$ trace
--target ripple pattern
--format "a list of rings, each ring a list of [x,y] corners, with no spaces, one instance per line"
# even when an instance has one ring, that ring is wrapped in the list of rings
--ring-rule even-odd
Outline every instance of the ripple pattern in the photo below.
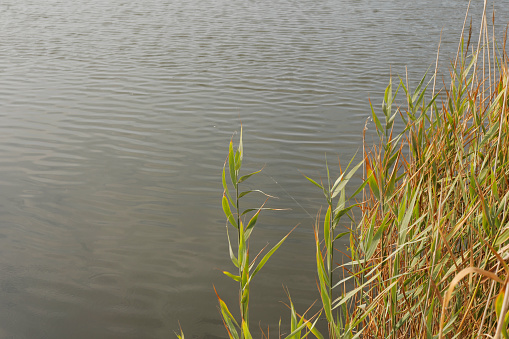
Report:
[[[168,338],[180,321],[189,337],[210,339],[224,336],[212,290],[212,283],[234,301],[231,286],[217,268],[229,267],[224,234],[224,219],[218,203],[222,193],[220,174],[230,136],[243,122],[248,167],[268,166],[255,185],[280,197],[277,207],[290,207],[294,210],[276,215],[269,213],[257,233],[260,248],[298,223],[302,224],[254,290],[261,306],[254,306],[253,315],[274,326],[280,315],[287,316],[276,301],[285,299],[280,283],[301,294],[301,309],[316,299],[310,230],[321,196],[305,182],[299,170],[316,178],[323,174],[325,155],[347,161],[360,146],[362,129],[369,114],[369,97],[378,108],[390,74],[404,76],[406,65],[411,82],[416,83],[429,66],[434,64],[436,47],[443,27],[441,73],[447,74],[448,60],[454,55],[466,5],[463,0],[395,1],[363,0],[232,0],[5,0],[0,3],[0,306],[0,338]],[[495,3],[501,31],[508,16],[508,8]],[[472,12],[475,22],[481,6],[474,2]]]

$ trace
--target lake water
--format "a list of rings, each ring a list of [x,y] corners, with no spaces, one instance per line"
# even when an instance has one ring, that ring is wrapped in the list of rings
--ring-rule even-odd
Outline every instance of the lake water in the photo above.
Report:
[[[247,187],[259,188],[280,198],[270,205],[293,210],[262,214],[251,244],[253,251],[276,241],[297,224],[301,224],[252,283],[252,325],[271,326],[272,336],[276,336],[279,317],[288,325],[290,313],[280,301],[287,301],[283,287],[287,286],[300,312],[318,298],[314,272],[313,221],[322,203],[321,194],[303,177],[303,173],[317,179],[324,175],[325,153],[330,165],[348,161],[360,146],[362,129],[369,114],[369,97],[378,110],[390,74],[405,76],[405,66],[414,85],[433,63],[442,27],[441,73],[446,75],[456,48],[468,1],[464,0],[389,1],[369,0],[31,0],[3,0],[0,9],[0,338],[172,338],[180,323],[189,338],[226,337],[212,285],[236,311],[236,285],[221,273],[222,269],[232,270],[226,243],[225,220],[220,203],[222,192],[220,177],[230,138],[244,124],[246,172],[266,165],[263,174],[252,178]],[[494,6],[500,27],[509,20],[507,1],[498,1]],[[475,22],[480,20],[481,1],[474,1],[472,13]]]

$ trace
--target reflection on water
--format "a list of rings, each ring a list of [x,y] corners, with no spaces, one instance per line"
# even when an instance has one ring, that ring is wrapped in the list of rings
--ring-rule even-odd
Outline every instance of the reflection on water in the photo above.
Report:
[[[322,173],[325,152],[332,159],[349,159],[359,147],[361,131],[369,111],[368,96],[378,105],[390,72],[403,75],[407,64],[410,78],[416,81],[433,62],[442,26],[443,73],[447,72],[447,58],[453,57],[466,5],[461,0],[408,2],[404,1],[281,0],[223,1],[140,0],[84,1],[43,0],[7,1],[0,3],[0,305],[0,338],[171,338],[180,320],[189,337],[225,337],[212,288],[213,283],[228,301],[236,301],[231,283],[217,269],[229,267],[220,200],[222,190],[219,178],[229,139],[242,120],[245,130],[246,167],[257,168],[267,163],[265,174],[254,180],[256,186],[280,197],[276,207],[292,207],[292,211],[266,214],[252,244],[255,249],[281,236],[297,223],[301,225],[253,285],[253,318],[274,326],[287,311],[279,302],[285,298],[281,283],[288,287],[301,310],[316,298],[311,227],[321,196],[304,179],[299,171],[317,177]],[[496,5],[500,22],[507,17],[507,8]]]

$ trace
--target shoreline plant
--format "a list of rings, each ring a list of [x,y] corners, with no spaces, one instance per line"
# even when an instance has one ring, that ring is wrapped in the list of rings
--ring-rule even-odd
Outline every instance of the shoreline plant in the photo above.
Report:
[[[309,317],[298,315],[289,297],[291,332],[286,338],[300,339],[310,335],[320,339],[326,337],[316,329],[316,324],[326,323],[329,339],[380,338],[509,338],[509,75],[506,45],[507,29],[501,46],[495,40],[495,18],[487,16],[487,0],[485,0],[478,39],[473,38],[472,28],[465,34],[467,11],[456,58],[451,64],[450,79],[437,91],[437,67],[429,80],[424,76],[413,91],[408,84],[408,79],[400,79],[396,88],[390,79],[383,98],[382,114],[378,115],[372,107],[371,117],[376,131],[376,143],[368,148],[364,134],[362,161],[349,170],[354,158],[333,183],[327,164],[327,181],[322,183],[306,177],[324,193],[327,208],[324,219],[318,214],[314,229],[316,252],[317,283],[320,294],[321,311]],[[224,191],[222,205],[226,217],[230,257],[238,273],[223,272],[239,284],[240,320],[236,320],[222,299],[218,296],[220,312],[230,339],[252,338],[249,323],[249,288],[253,278],[289,235],[291,231],[256,263],[259,253],[251,263],[249,257],[249,239],[260,212],[264,207],[242,211],[239,204],[240,198],[257,190],[241,192],[238,185],[259,171],[240,177],[243,152],[241,128],[239,146],[234,153],[232,140],[222,177]],[[334,259],[337,248],[335,240],[348,236],[347,263],[337,264]],[[363,172],[362,184],[348,197],[346,185],[362,166]],[[232,248],[228,227],[237,230],[237,241]],[[340,231],[340,220],[347,216],[351,221],[350,227]],[[404,94],[404,104],[396,106],[398,93]],[[241,217],[254,212],[246,225]],[[225,182],[228,171],[231,183]],[[182,330],[178,337],[184,339]]]
[[[238,269],[238,273],[222,272],[227,276],[238,283],[240,319],[238,320],[233,316],[225,302],[221,299],[214,287],[219,303],[221,316],[225,327],[231,339],[252,339],[249,314],[250,286],[252,280],[274,253],[283,243],[291,233],[293,229],[266,253],[257,264],[257,260],[263,253],[265,247],[250,261],[249,241],[261,211],[266,210],[277,210],[277,209],[265,207],[267,200],[272,197],[259,190],[240,191],[240,184],[252,176],[260,173],[263,169],[244,175],[240,174],[243,158],[243,132],[241,127],[238,148],[234,151],[232,138],[230,142],[228,156],[223,167],[222,180],[223,188],[222,207],[227,220],[226,228],[229,248],[229,256],[234,266]],[[290,300],[292,315],[291,333],[286,338],[299,339],[301,331],[308,327],[314,331],[313,326],[302,317],[298,319]],[[242,210],[240,206],[241,199],[250,193],[258,193],[268,197],[260,208],[249,208]],[[228,227],[233,227],[237,232],[237,241],[234,246],[237,250],[237,256],[234,253]],[[253,211],[254,213],[246,224],[243,218]],[[227,171],[233,191],[231,195],[227,178]]]
[[[364,152],[365,180],[367,191],[360,205],[361,221],[352,227],[349,251],[351,262],[342,266],[345,271],[344,281],[352,280],[354,288],[331,302],[334,309],[344,304],[341,315],[345,325],[329,335],[333,338],[475,338],[480,337],[507,338],[509,295],[509,269],[505,261],[509,258],[509,208],[509,126],[508,91],[509,77],[505,44],[497,46],[487,27],[486,1],[477,46],[472,41],[471,28],[466,43],[462,36],[457,57],[452,67],[450,86],[444,86],[442,100],[438,104],[435,90],[428,94],[428,85],[436,79],[436,73],[426,85],[424,76],[414,91],[401,79],[395,92],[391,82],[385,92],[382,108],[384,123],[371,111],[379,142]],[[406,108],[392,106],[399,89],[404,91]],[[393,121],[399,115],[405,128],[397,134]]]

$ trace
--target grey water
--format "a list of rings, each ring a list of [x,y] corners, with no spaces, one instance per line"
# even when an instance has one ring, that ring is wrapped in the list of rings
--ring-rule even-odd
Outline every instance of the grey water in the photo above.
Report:
[[[336,176],[338,158],[345,165],[360,147],[364,125],[370,114],[369,99],[378,111],[390,76],[408,78],[415,85],[430,66],[434,69],[437,47],[442,32],[440,75],[446,78],[457,47],[468,0],[348,0],[8,0],[0,1],[0,338],[172,338],[180,323],[188,338],[226,338],[213,287],[235,311],[236,285],[220,271],[234,269],[229,259],[224,218],[220,202],[222,196],[221,173],[231,136],[237,141],[241,123],[244,130],[245,172],[265,167],[264,172],[245,186],[261,189],[280,198],[269,201],[271,207],[292,209],[262,214],[251,244],[253,253],[268,243],[273,244],[296,225],[300,225],[253,282],[251,322],[254,328],[270,326],[271,336],[277,336],[280,316],[284,327],[289,321],[285,286],[301,313],[318,297],[315,280],[312,225],[322,203],[321,193],[303,177],[303,173],[318,180],[324,176],[325,156]],[[507,1],[498,1],[488,9],[496,12],[498,35],[509,19]],[[481,1],[473,1],[471,12],[474,25],[480,21]],[[264,202],[253,198],[244,207]]]

